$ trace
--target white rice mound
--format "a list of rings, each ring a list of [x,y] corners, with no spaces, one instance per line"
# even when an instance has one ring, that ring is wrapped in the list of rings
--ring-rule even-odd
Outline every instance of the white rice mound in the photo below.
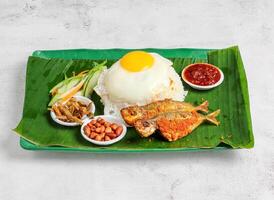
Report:
[[[166,99],[170,99],[178,101],[184,101],[185,98],[187,94],[187,92],[184,88],[182,83],[181,78],[176,72],[172,66],[168,68],[168,74],[170,82],[169,86],[158,89],[160,88],[157,89],[157,93],[155,93],[155,97],[148,102],[146,102],[146,104],[150,103],[154,101],[162,100]],[[132,104],[129,104],[125,102],[115,102],[111,101],[104,85],[104,79],[106,74],[108,70],[106,68],[101,74],[98,80],[97,86],[93,89],[101,98],[101,100],[104,105],[104,114],[106,115],[110,115],[121,118],[122,119],[120,112],[121,109],[125,107],[132,106]],[[137,105],[142,106],[137,103],[133,105]]]

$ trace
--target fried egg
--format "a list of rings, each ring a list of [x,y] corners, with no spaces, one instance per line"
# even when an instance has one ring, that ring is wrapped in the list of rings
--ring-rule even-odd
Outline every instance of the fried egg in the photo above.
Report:
[[[168,98],[179,101],[183,101],[187,93],[184,89],[180,77],[176,72],[172,66],[173,63],[169,60],[156,53],[149,53],[142,51],[133,51],[128,53],[116,62],[108,69],[103,72],[100,76],[96,87],[95,88],[96,93],[101,97],[102,102],[104,105],[104,114],[110,114],[121,118],[120,111],[123,108],[132,105],[144,105],[158,100],[162,100]]]

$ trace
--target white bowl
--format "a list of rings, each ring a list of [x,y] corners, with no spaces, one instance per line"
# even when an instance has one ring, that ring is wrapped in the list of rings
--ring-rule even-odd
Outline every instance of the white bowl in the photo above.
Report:
[[[127,129],[122,120],[116,117],[109,115],[100,115],[88,120],[85,120],[81,127],[81,133],[84,138],[88,141],[94,144],[104,146],[110,145],[119,141],[126,135]],[[123,130],[121,134],[117,137],[111,140],[107,141],[99,141],[92,139],[85,135],[84,128],[88,123],[94,119],[100,118],[99,117],[111,123],[115,123],[121,126],[122,126]]]
[[[206,63],[193,63],[195,64],[191,64],[184,68],[181,74],[181,76],[184,81],[185,82],[190,86],[195,89],[202,90],[208,90],[214,88],[218,86],[222,83],[224,79],[224,75],[222,71],[217,67],[213,65]],[[221,76],[220,75],[220,80],[214,84],[206,86],[197,85],[190,82],[185,78],[184,73],[186,69],[194,65],[195,65],[198,64],[208,65],[215,68],[219,71]]]
[[[66,122],[58,119],[55,114],[54,111],[51,110],[50,113],[52,119],[57,123],[61,125],[68,126],[76,126],[80,125],[79,123],[75,122]],[[89,98],[81,96],[72,96],[78,101],[79,101],[84,104],[88,105],[90,102],[92,105],[90,111],[91,113],[95,113],[95,106],[94,104]],[[89,119],[87,115],[84,115],[81,120],[83,121],[88,118]],[[65,102],[64,103],[65,105]]]

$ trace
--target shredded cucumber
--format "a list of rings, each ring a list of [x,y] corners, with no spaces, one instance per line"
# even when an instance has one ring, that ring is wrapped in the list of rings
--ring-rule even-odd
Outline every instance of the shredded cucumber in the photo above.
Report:
[[[49,102],[48,106],[52,106],[55,102],[62,100],[62,96],[67,95],[64,93],[70,93],[69,91],[71,90],[77,85],[81,82],[84,82],[83,86],[82,86],[76,94],[78,95],[82,95],[88,97],[92,94],[93,90],[93,89],[96,85],[99,77],[102,71],[106,68],[105,63],[106,65],[106,61],[103,62],[99,64],[94,62],[94,67],[90,70],[88,72],[80,73],[79,75],[67,78],[59,83],[50,90],[52,97],[51,101]]]
[[[97,84],[99,77],[103,70],[107,68],[105,67],[102,68],[94,73],[93,75],[89,77],[89,78],[86,82],[84,89],[84,96],[86,97],[90,97],[93,91],[93,89]]]

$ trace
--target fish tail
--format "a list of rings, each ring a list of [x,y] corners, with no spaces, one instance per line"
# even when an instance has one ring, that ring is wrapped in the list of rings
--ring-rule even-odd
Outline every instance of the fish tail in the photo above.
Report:
[[[220,123],[216,118],[219,114],[220,113],[220,109],[217,110],[205,116],[206,120],[218,126]]]
[[[195,108],[195,110],[200,111],[207,113],[208,113],[208,101],[204,101],[204,102]]]

